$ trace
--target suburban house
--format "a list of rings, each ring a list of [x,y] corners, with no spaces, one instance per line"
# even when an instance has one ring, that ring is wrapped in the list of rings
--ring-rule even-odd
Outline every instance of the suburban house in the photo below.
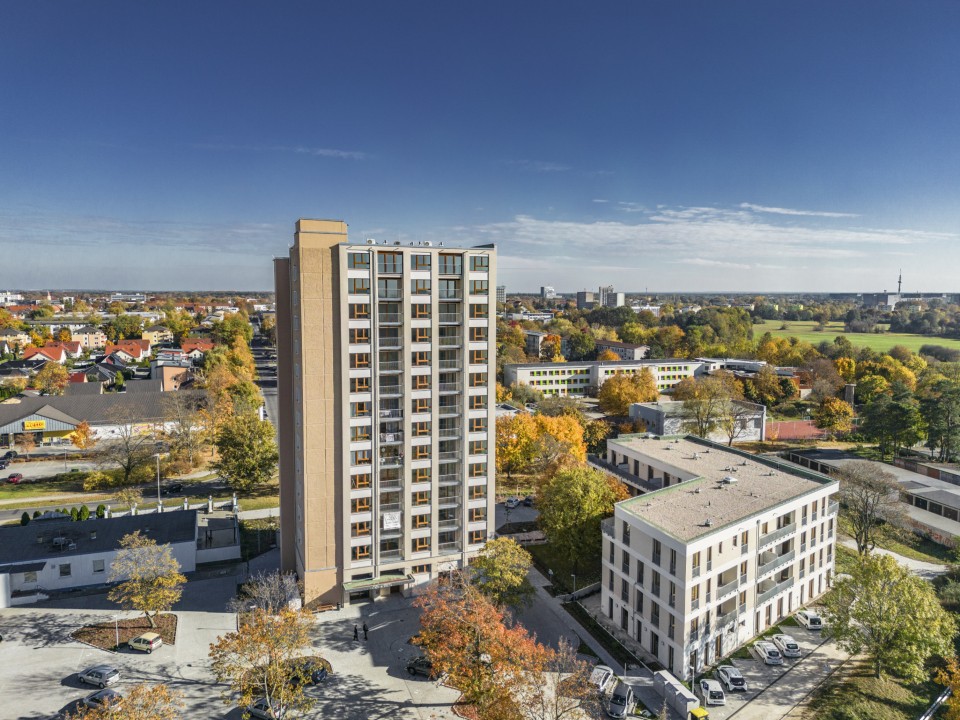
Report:
[[[606,340],[596,340],[596,351],[598,355],[604,352],[610,352],[616,355],[621,360],[639,360],[645,358],[649,350],[649,346]]]
[[[16,360],[10,361],[0,364],[0,383],[9,380],[25,378],[29,378],[45,366],[50,360],[38,355],[33,358],[26,360]]]
[[[603,562],[599,619],[629,649],[664,665],[673,675],[686,679],[726,656],[803,605],[815,600],[831,587],[834,568],[838,481],[787,462],[756,456],[694,437],[659,437],[638,434],[608,441],[608,460],[615,465],[626,465],[639,484],[652,484],[661,487],[616,504],[613,517],[603,522]]]
[[[154,325],[143,330],[141,337],[151,343],[151,345],[156,345],[173,342],[174,337],[172,331],[164,326],[160,325]]]
[[[42,346],[44,347],[28,346],[23,352],[22,359],[27,360],[38,358],[53,362],[60,364],[64,364],[69,356],[67,350],[62,345]]]
[[[708,435],[708,439],[716,442],[727,443],[733,435],[733,442],[761,442],[765,440],[766,407],[761,404],[756,404],[744,401],[731,401],[731,412],[716,419],[714,428]],[[640,420],[646,423],[646,432],[657,435],[677,435],[689,432],[689,428],[685,427],[691,420],[689,413],[685,411],[686,404],[681,401],[663,401],[665,402],[635,403],[631,405],[629,413],[632,420]]]
[[[181,352],[177,351],[177,355],[164,352],[159,353],[157,358],[150,360],[150,379],[159,380],[162,391],[169,391],[178,390],[185,384],[193,381],[194,377],[193,370],[194,366],[193,361]]]
[[[87,325],[72,333],[72,339],[79,342],[83,348],[100,350],[105,347],[108,340],[106,334],[101,330],[91,325]]]
[[[181,343],[181,349],[189,358],[195,362],[201,361],[207,352],[213,349],[215,345],[213,341],[203,338],[189,337],[191,338],[184,338]]]
[[[31,338],[26,332],[12,329],[0,329],[0,341],[5,341],[12,347],[17,345],[21,350],[31,343]]]
[[[75,359],[82,357],[83,351],[82,345],[79,341],[74,340],[70,341],[49,341],[45,342],[43,347],[52,349],[63,348],[68,358]]]
[[[151,344],[149,340],[143,339],[124,339],[112,344],[107,344],[104,350],[105,356],[116,355],[126,362],[138,362],[150,356],[151,354]]]

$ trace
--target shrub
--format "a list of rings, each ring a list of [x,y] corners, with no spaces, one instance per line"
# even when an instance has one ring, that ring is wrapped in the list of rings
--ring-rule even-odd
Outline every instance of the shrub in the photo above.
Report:
[[[70,517],[72,521],[77,521],[79,518],[79,512],[77,507],[72,507],[70,510]]]
[[[103,504],[99,504],[96,509],[96,518],[106,518],[106,506]]]
[[[90,513],[89,509],[87,505],[83,505],[79,508],[78,517],[80,521],[85,521],[89,519]]]
[[[86,475],[83,481],[83,488],[86,492],[101,490],[105,489],[113,485],[113,478],[106,473],[99,471],[92,471]]]
[[[22,515],[20,521],[21,526],[26,526],[31,520],[29,513],[25,511]]]

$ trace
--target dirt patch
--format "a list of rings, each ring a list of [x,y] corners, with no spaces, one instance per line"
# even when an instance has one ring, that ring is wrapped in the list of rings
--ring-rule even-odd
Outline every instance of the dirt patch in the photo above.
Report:
[[[118,650],[117,641],[118,634],[121,648],[131,639],[146,632],[156,632],[160,634],[163,640],[164,644],[175,645],[178,622],[176,614],[163,614],[156,618],[157,628],[151,628],[148,620],[143,616],[135,618],[120,620],[116,623],[108,622],[84,626],[72,633],[74,639],[99,648],[112,651]]]

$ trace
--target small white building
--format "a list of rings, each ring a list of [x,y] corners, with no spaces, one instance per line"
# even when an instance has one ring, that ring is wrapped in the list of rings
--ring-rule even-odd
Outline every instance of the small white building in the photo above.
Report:
[[[704,373],[704,362],[680,359],[653,360],[587,361],[567,362],[510,364],[504,365],[504,384],[508,386],[518,383],[530,385],[548,395],[584,396],[596,391],[607,379],[619,373],[634,374],[647,367],[653,375],[659,391],[669,390],[684,378],[698,376]]]
[[[765,440],[766,406],[744,401],[731,401],[734,408],[734,414],[718,418],[718,426],[710,432],[707,439],[721,443],[727,443],[730,439],[730,434],[734,435],[733,442],[761,442]],[[629,413],[631,419],[645,421],[647,433],[657,435],[673,435],[686,434],[689,430],[684,427],[689,417],[684,411],[685,403],[681,401],[666,401],[647,403],[635,403],[631,405]]]
[[[692,667],[697,674],[802,606],[818,598],[831,587],[834,565],[838,482],[790,463],[755,456],[690,436],[669,438],[631,436],[608,441],[608,462],[635,476],[640,484],[662,487],[616,504],[613,518],[604,521],[600,618],[628,648],[658,662],[679,678],[689,678]]]

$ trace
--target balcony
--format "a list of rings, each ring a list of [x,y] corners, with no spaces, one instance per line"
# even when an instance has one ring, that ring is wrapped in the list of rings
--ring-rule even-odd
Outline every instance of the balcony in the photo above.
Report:
[[[735,576],[734,579],[727,583],[718,587],[716,597],[719,602],[728,595],[736,592],[739,586],[738,580]]]
[[[383,469],[395,468],[399,468],[403,466],[403,460],[402,456],[388,456],[384,457],[381,457],[379,463],[379,467]]]
[[[457,370],[462,369],[463,361],[459,359],[455,360],[439,360],[437,364],[441,370]]]
[[[452,542],[450,543],[440,543],[438,546],[438,550],[440,554],[452,554],[460,552],[460,546],[459,542]]]
[[[454,336],[441,336],[439,339],[439,346],[458,346],[462,345],[463,338],[459,334]]]
[[[839,503],[833,502],[828,505],[827,515],[836,515],[839,511]]]
[[[741,549],[741,555],[747,555],[749,552],[749,545],[746,543],[742,543],[740,547]]]
[[[759,605],[771,599],[782,592],[786,591],[794,585],[794,578],[791,577],[765,591],[758,594],[756,604]]]
[[[762,547],[768,545],[792,534],[796,531],[797,527],[796,523],[793,522],[777,530],[771,532],[765,535],[760,538],[760,546]]]
[[[452,428],[439,428],[439,437],[447,439],[461,437],[463,433],[462,427],[456,427]]]
[[[401,324],[403,320],[403,315],[400,313],[394,313],[380,312],[378,315],[378,322],[385,325],[394,324]]]
[[[692,578],[697,578],[700,576],[701,572],[701,566],[697,565],[692,567]]]
[[[459,506],[461,498],[459,492],[454,494],[446,495],[438,495],[437,501],[438,507],[444,507]]]
[[[403,482],[401,478],[393,478],[389,479],[381,479],[378,484],[379,490],[398,490],[402,488]]]
[[[377,294],[378,300],[384,301],[387,300],[400,300],[403,296],[402,290],[398,288],[379,288]]]
[[[381,513],[392,512],[396,512],[402,510],[402,503],[397,502],[395,503],[381,503],[379,506],[379,510]]]
[[[378,339],[378,347],[385,349],[395,348],[399,348],[403,346],[403,340],[399,337],[382,337]]]
[[[722,630],[737,620],[737,612],[735,608],[734,610],[719,616],[716,621],[716,626],[718,630]]]
[[[381,562],[399,560],[403,560],[403,555],[401,550],[390,550],[386,551],[380,551],[379,556]]]
[[[691,600],[691,604],[690,608],[691,612],[698,610],[700,606],[700,602],[699,598],[695,598]]]
[[[392,433],[380,433],[380,443],[401,443],[403,440],[403,432],[394,432]]]
[[[462,383],[453,382],[455,383],[439,383],[438,388],[439,393],[447,393],[460,392],[462,389]]]
[[[441,462],[446,461],[459,461],[462,457],[462,451],[445,451],[438,453],[438,458]]]
[[[459,484],[462,480],[462,476],[458,474],[445,474],[443,475],[439,475],[438,479],[439,485],[452,484]]]
[[[447,519],[438,521],[437,526],[438,528],[445,529],[456,528],[460,526],[460,520],[456,518],[452,519]]]
[[[601,529],[603,534],[615,540],[614,519],[612,518],[606,518],[601,523]]]
[[[403,394],[403,386],[400,384],[381,384],[378,389],[380,396],[398,396]]]
[[[452,289],[440,287],[438,297],[442,300],[462,300],[463,292],[461,288]]]
[[[403,409],[381,409],[379,412],[379,416],[382,420],[384,418],[395,419],[403,419]]]
[[[776,557],[758,567],[758,576],[763,575],[787,563],[791,562],[795,559],[796,553],[795,551],[791,551]]]
[[[447,417],[456,416],[462,414],[462,406],[458,404],[454,405],[440,405],[438,409],[439,415],[441,417]]]
[[[461,313],[442,313],[438,313],[438,320],[440,324],[458,324],[462,323],[463,317]]]
[[[386,361],[377,363],[377,370],[380,372],[389,373],[402,371],[403,367],[403,361]]]

